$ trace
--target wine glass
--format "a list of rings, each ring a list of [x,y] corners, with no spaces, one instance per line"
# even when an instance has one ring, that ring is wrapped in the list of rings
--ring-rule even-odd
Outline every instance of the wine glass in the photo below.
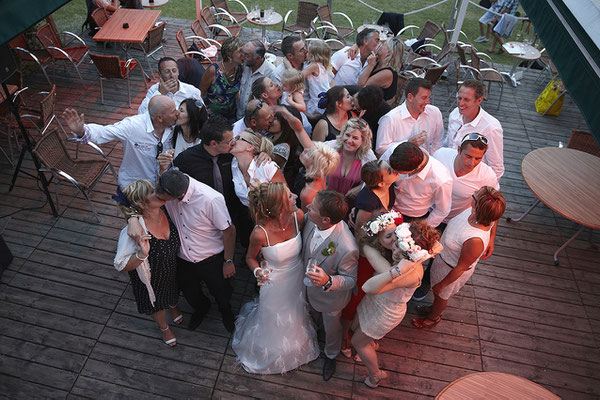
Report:
[[[271,280],[270,279],[270,273],[273,269],[269,268],[268,263],[265,259],[260,262],[260,267],[262,270],[263,277],[267,279],[266,281],[261,281],[257,284],[260,286],[271,286],[272,284]]]
[[[315,272],[315,269],[313,268],[313,264],[315,264],[316,260],[312,258],[311,258],[307,261],[306,270],[305,268],[306,273],[311,272]],[[304,284],[309,287],[314,285],[308,276],[305,276],[304,279]]]

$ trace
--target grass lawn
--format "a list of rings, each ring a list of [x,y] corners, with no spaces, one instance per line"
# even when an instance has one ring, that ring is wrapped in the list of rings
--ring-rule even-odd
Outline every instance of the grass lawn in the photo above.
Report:
[[[73,0],[54,13],[54,18],[59,30],[68,30],[78,33],[81,29],[81,25],[86,17],[87,9],[84,0]],[[376,22],[380,14],[374,11],[355,0],[333,0],[333,11],[340,11],[346,13],[352,20],[355,27],[368,23]],[[451,11],[454,6],[454,0],[448,0],[446,3],[416,14],[405,17],[405,25],[413,25],[422,26],[428,18],[437,23],[448,22]],[[419,9],[435,3],[439,0],[364,0],[367,4],[384,11],[402,12],[403,13]],[[195,19],[195,0],[170,0],[168,4],[162,7],[162,12],[161,16],[193,20]],[[246,0],[242,0],[250,10],[252,5],[258,5],[264,8],[274,5],[275,11],[284,16],[289,9],[297,10],[297,0],[254,0],[250,2]],[[471,4],[468,9],[463,28],[470,41],[479,36],[479,29],[478,20],[484,12]],[[513,64],[514,59],[507,55],[490,54],[495,62],[509,65]],[[475,44],[480,51],[487,52],[488,43]],[[232,2],[232,10],[241,12],[241,6]],[[342,17],[336,16],[335,21],[343,25],[347,23]],[[440,33],[435,41],[438,45],[442,44],[443,39]],[[515,28],[513,38],[520,31],[520,24]],[[317,4],[326,4],[326,0],[313,0]],[[275,30],[281,30],[281,25],[271,28]],[[290,18],[294,22],[296,12]],[[208,4],[210,0],[204,0],[203,4]],[[391,3],[398,4],[392,8]],[[462,37],[458,40],[466,41]],[[521,15],[525,13],[521,10]]]

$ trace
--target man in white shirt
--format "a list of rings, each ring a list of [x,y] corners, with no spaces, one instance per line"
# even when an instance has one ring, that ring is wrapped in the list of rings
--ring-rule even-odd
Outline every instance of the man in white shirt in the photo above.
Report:
[[[266,133],[269,129],[274,119],[274,115],[272,107],[263,100],[252,99],[254,100],[249,101],[245,110],[244,118],[237,121],[233,126],[233,130],[234,138],[238,136],[241,132],[247,128],[251,129],[255,132],[262,134]]]
[[[168,150],[172,149],[172,127],[175,123],[179,114],[172,99],[166,96],[160,95],[152,98],[149,103],[148,111],[144,114],[134,115],[112,125],[84,124],[84,114],[79,115],[76,110],[67,108],[63,114],[63,118],[73,133],[77,134],[79,141],[86,143],[90,141],[100,145],[115,140],[121,141],[123,149],[123,157],[118,176],[118,183],[122,186],[141,179],[147,179],[155,183],[159,170],[159,165],[157,161],[158,154]]]
[[[242,118],[251,93],[251,88],[254,81],[261,77],[265,77],[274,78],[275,67],[271,62],[265,59],[266,48],[260,40],[252,40],[244,45],[242,51],[244,56],[245,64],[242,75],[238,101],[237,116],[238,120]]]
[[[446,217],[451,210],[452,187],[452,179],[446,167],[415,144],[408,142],[403,142],[391,147],[382,155],[380,159],[387,162],[395,170],[401,174],[399,178],[394,184],[396,197],[394,208],[402,213],[406,222],[424,218],[430,226],[437,227]]]
[[[178,110],[182,101],[188,98],[193,98],[202,102],[202,95],[199,89],[189,84],[179,81],[179,72],[176,61],[170,57],[162,57],[158,63],[158,69],[160,77],[158,82],[150,87],[145,98],[140,105],[138,109],[138,115],[147,112],[150,99],[155,96],[160,95],[164,95],[170,97],[174,102]]]
[[[230,304],[232,289],[229,279],[236,273],[233,259],[235,246],[236,232],[227,209],[223,195],[210,187],[176,170],[172,169],[160,175],[156,188],[156,194],[159,199],[166,201],[165,205],[178,230],[181,242],[177,263],[177,272],[179,285],[187,301],[195,309],[188,326],[192,331],[199,326],[210,307],[210,299],[202,292],[202,281],[206,284],[209,291],[215,299],[222,316],[223,324],[231,334],[234,330],[234,318]]]
[[[406,101],[380,118],[376,144],[376,152],[383,155],[393,143],[408,141],[419,146],[431,155],[442,146],[444,129],[442,114],[436,106],[430,105],[431,90],[432,86],[430,82],[422,78],[410,78],[405,89]]]
[[[284,37],[281,43],[281,51],[283,52],[284,56],[289,62],[293,68],[302,71],[306,60],[307,52],[307,47],[305,42],[298,35],[292,34]],[[274,82],[280,85],[281,77],[286,68],[285,63],[281,62],[275,69],[272,79]]]
[[[334,81],[336,85],[356,85],[361,74],[367,65],[367,59],[371,53],[375,51],[380,41],[380,37],[379,32],[373,29],[367,28],[358,33],[356,38],[356,42],[359,52],[355,58],[351,59],[347,52],[349,47],[345,47],[333,54],[331,58],[331,63],[334,75]]]
[[[464,81],[459,90],[457,96],[457,107],[449,115],[447,134],[445,142],[445,147],[459,149],[462,138],[469,133],[478,133],[486,137],[488,141],[488,149],[484,157],[483,161],[493,169],[499,181],[505,170],[503,160],[503,130],[499,121],[484,110],[480,105],[482,101],[485,90],[485,85],[477,80],[470,79]]]

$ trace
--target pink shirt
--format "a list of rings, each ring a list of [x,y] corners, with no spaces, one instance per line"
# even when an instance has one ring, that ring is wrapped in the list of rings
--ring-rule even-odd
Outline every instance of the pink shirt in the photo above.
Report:
[[[196,263],[223,251],[224,247],[223,238],[223,231],[231,226],[231,219],[223,195],[207,185],[189,177],[189,186],[183,199],[167,201],[165,205],[170,216],[177,227],[181,242],[181,247],[177,256],[187,261]]]

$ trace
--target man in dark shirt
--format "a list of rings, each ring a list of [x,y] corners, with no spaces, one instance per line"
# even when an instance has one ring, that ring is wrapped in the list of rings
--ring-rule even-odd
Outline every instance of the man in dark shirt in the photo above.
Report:
[[[213,117],[206,122],[200,132],[202,143],[192,147],[179,154],[174,161],[174,165],[188,175],[220,192],[224,195],[228,210],[234,221],[242,205],[235,193],[231,168],[231,162],[233,157],[229,152],[235,143],[233,138],[232,125],[225,119],[218,117]]]

